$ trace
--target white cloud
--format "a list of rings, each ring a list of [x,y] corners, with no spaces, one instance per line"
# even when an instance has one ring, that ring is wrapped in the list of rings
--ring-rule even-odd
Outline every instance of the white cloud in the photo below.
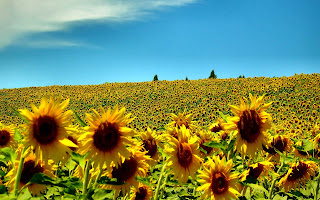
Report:
[[[86,21],[93,20],[116,21],[126,21],[139,19],[146,14],[154,10],[161,9],[165,7],[177,6],[181,6],[197,1],[195,0],[55,0],[51,1],[43,0],[0,0],[0,49],[13,44],[26,37],[35,33],[55,31],[60,31],[68,28],[75,24]]]

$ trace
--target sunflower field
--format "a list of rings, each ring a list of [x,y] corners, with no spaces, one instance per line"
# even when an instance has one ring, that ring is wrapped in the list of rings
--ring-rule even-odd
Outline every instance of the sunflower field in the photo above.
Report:
[[[320,74],[297,74],[291,77],[271,78],[263,77],[245,78],[160,81],[133,83],[108,83],[97,85],[33,87],[0,90],[0,199],[135,199],[139,200],[150,199],[222,199],[319,199],[320,168]]]

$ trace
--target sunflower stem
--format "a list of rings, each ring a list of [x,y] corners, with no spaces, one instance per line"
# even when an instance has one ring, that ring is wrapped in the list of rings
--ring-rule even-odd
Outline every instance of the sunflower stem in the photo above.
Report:
[[[101,168],[97,177],[94,183],[93,188],[95,188],[98,184],[98,182],[101,177],[103,170],[102,168]]]
[[[154,200],[158,200],[159,193],[160,191],[160,187],[163,176],[167,163],[165,163],[162,168],[160,176],[158,180],[158,182],[154,198]]]
[[[24,160],[24,156],[25,148],[22,149],[24,150],[22,150],[20,159],[17,173],[15,179],[14,192],[16,198],[18,196],[18,192],[19,186],[20,181],[23,168]],[[14,163],[13,164],[14,166]]]
[[[83,187],[83,191],[84,199],[86,199],[86,194],[88,190],[87,191],[88,187],[89,174],[90,166],[90,160],[88,160],[86,164],[84,178]]]
[[[315,192],[314,200],[318,200],[319,184],[320,182],[320,173],[319,173],[316,187]]]
[[[275,184],[275,183],[277,179],[275,178],[272,183],[271,188],[268,195],[268,199],[271,199],[273,188],[274,190]],[[281,166],[279,168],[276,173],[278,174],[278,172],[279,174],[284,165],[284,158],[282,158]]]

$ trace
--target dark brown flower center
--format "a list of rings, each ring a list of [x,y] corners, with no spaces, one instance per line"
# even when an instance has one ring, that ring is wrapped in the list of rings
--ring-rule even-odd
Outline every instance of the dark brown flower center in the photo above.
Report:
[[[146,155],[149,155],[151,158],[156,154],[157,150],[157,145],[155,140],[153,139],[147,139],[149,140],[145,140],[143,141],[143,145],[146,151],[148,151]]]
[[[117,146],[120,139],[120,134],[117,126],[116,125],[111,123],[106,122],[101,124],[100,124],[98,128],[95,132],[93,136],[94,143],[95,147],[102,151],[107,152],[111,151]]]
[[[227,178],[224,173],[218,172],[217,172],[213,174],[211,184],[211,189],[214,194],[221,194],[227,191],[229,186],[229,184]]]
[[[189,166],[192,162],[192,156],[193,158],[192,150],[189,144],[187,143],[180,143],[178,149],[177,155],[179,164],[183,167],[185,168],[189,167]]]
[[[49,116],[40,116],[39,118],[35,120],[33,126],[33,130],[34,138],[36,138],[39,143],[44,145],[52,143],[56,138],[58,134],[58,125],[56,121],[53,117]]]
[[[71,136],[66,137],[75,144],[78,145],[78,144],[77,140],[73,137]],[[69,147],[72,151],[76,151],[77,148],[75,147]]]
[[[258,167],[254,168],[253,167],[249,167],[249,173],[248,177],[250,177],[256,179],[259,177],[262,172],[264,168],[264,166],[262,164],[258,163]]]
[[[281,152],[281,153],[285,151],[285,149],[287,146],[288,142],[286,138],[277,137],[273,139],[271,143],[271,146],[266,146],[268,147],[263,146],[263,150],[264,150],[269,153],[273,155],[277,154],[275,153],[277,152],[273,149],[276,149]]]
[[[138,165],[137,161],[133,158],[128,159],[130,160],[127,159],[120,165],[116,168],[114,167],[112,171],[112,178],[118,178],[116,179],[120,182],[124,182],[128,180],[133,176],[134,176],[137,170]]]
[[[0,130],[0,146],[2,146],[7,145],[10,140],[10,133],[6,130]]]
[[[289,181],[295,181],[303,177],[307,172],[308,168],[309,168],[307,164],[300,161],[298,162],[300,163],[296,166],[292,167],[292,171],[289,175],[287,179]]]
[[[240,133],[242,139],[248,141],[246,142],[251,143],[255,142],[261,133],[260,127],[261,123],[261,120],[258,114],[255,110],[245,110],[240,117],[240,121],[238,122],[238,126]]]
[[[147,196],[147,188],[143,187],[139,187],[139,191],[136,192],[136,195],[135,200],[144,200]]]
[[[43,173],[44,169],[39,165],[35,165],[35,161],[33,160],[29,160],[25,162],[23,166],[20,182],[24,184],[28,183],[33,176],[34,175],[38,173]]]
[[[285,149],[287,146],[287,139],[283,138],[285,139],[281,139],[281,137],[279,137],[277,138],[271,142],[271,145],[275,148],[281,152],[285,151]]]
[[[211,132],[215,132],[215,133],[220,131],[223,130],[220,125],[221,124],[217,124],[210,129]]]

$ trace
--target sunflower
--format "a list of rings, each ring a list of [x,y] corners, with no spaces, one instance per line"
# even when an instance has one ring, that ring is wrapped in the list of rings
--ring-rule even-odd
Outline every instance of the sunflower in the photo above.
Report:
[[[314,146],[316,149],[320,149],[320,134],[318,134],[314,139],[313,144],[314,142]]]
[[[229,172],[231,171],[233,162],[230,159],[227,163],[224,156],[221,161],[218,156],[213,156],[212,159],[208,157],[208,161],[203,165],[203,169],[198,171],[199,173],[198,178],[198,182],[203,185],[197,188],[197,191],[205,191],[200,198],[205,199],[209,198],[215,200],[235,198],[239,195],[237,182],[238,174]]]
[[[197,137],[190,137],[190,130],[183,125],[180,129],[176,128],[176,131],[178,135],[178,139],[170,136],[169,139],[169,144],[164,151],[171,157],[166,161],[168,161],[168,165],[172,170],[174,174],[174,178],[177,178],[179,181],[184,183],[187,182],[189,174],[193,178],[195,178],[195,173],[199,168],[202,162],[200,156],[198,148],[199,146],[197,142],[198,141]]]
[[[149,129],[148,127],[146,132],[144,132],[140,133],[139,136],[142,141],[142,144],[144,148],[147,152],[146,155],[149,155],[151,158],[151,162],[149,163],[152,167],[153,166],[158,163],[159,158],[158,145],[159,141],[159,137],[156,133],[156,131],[151,131],[150,127]]]
[[[218,118],[217,121],[218,122],[213,123],[209,126],[209,130],[212,132],[218,133],[218,132],[226,130],[225,129],[225,124],[223,119],[222,118]]]
[[[150,156],[146,156],[147,151],[141,151],[142,149],[142,144],[140,143],[136,143],[136,145],[131,148],[128,149],[130,154],[129,158],[127,158],[121,157],[122,162],[117,166],[112,166],[111,171],[106,173],[110,178],[116,178],[118,182],[123,183],[122,185],[107,185],[103,186],[103,188],[108,189],[114,189],[115,191],[115,196],[118,196],[120,191],[121,191],[123,195],[124,195],[130,192],[130,189],[132,186],[139,190],[139,183],[137,179],[136,181],[136,176],[145,177],[149,168],[150,167],[148,163],[150,160]]]
[[[311,161],[299,161],[295,163],[290,164],[292,165],[291,166],[288,171],[280,180],[278,184],[279,187],[284,187],[285,192],[287,192],[292,189],[295,189],[300,188],[300,183],[304,186],[307,181],[311,179],[311,176],[315,176],[315,172],[317,169],[317,165],[315,162]]]
[[[19,186],[19,190],[26,184],[28,183],[33,176],[34,175],[38,173],[42,173],[50,177],[54,177],[54,176],[53,172],[57,169],[56,168],[55,164],[54,166],[51,159],[48,163],[43,162],[45,161],[36,160],[36,155],[32,153],[30,153],[24,160]],[[32,183],[27,186],[30,193],[34,196],[40,196],[46,189],[46,185],[42,184],[38,184]],[[6,184],[10,189],[12,191],[14,187],[15,179],[19,164],[19,163],[18,159],[15,163],[15,167],[8,172],[7,177],[11,177],[9,181]]]
[[[236,136],[235,147],[242,155],[242,156],[249,155],[253,158],[256,152],[262,150],[262,145],[266,144],[266,132],[271,126],[270,121],[272,120],[271,116],[264,111],[272,104],[272,102],[262,105],[262,103],[264,96],[261,96],[257,99],[250,94],[249,97],[252,103],[248,105],[241,99],[241,103],[240,107],[229,105],[231,108],[231,112],[236,116],[229,118],[229,122],[225,124],[227,130],[231,131],[233,130]]]
[[[101,106],[101,117],[96,110],[93,109],[94,114],[86,114],[86,118],[89,123],[89,126],[85,127],[85,132],[78,138],[79,146],[78,151],[80,154],[84,154],[88,153],[87,158],[93,162],[95,168],[99,166],[101,167],[105,164],[108,168],[113,161],[117,165],[121,163],[120,155],[126,158],[130,157],[129,151],[126,147],[126,145],[133,145],[133,141],[132,136],[136,135],[133,129],[126,127],[127,124],[131,122],[134,118],[130,118],[130,114],[125,115],[125,107],[119,110],[117,105],[112,112],[110,106],[106,112]]]
[[[249,168],[242,173],[240,177],[240,181],[245,181],[249,179],[257,180],[259,178],[261,179],[262,176],[261,175],[265,176],[269,175],[267,174],[272,171],[272,169],[274,166],[271,162],[267,161],[262,161],[257,163],[256,163],[250,166],[249,167]]]
[[[192,121],[192,114],[188,114],[188,116],[185,112],[181,113],[179,111],[178,115],[174,114],[175,113],[170,113],[169,117],[173,120],[173,121],[166,125],[169,127],[177,127],[179,129],[183,126],[187,127],[186,128],[191,130],[193,131],[198,127],[194,124],[195,122],[196,121]]]
[[[69,99],[61,102],[60,97],[56,102],[51,97],[48,103],[47,98],[42,98],[39,108],[32,104],[31,105],[33,113],[26,109],[21,109],[20,111],[21,115],[25,117],[28,121],[28,123],[23,125],[27,131],[26,136],[23,141],[24,145],[27,147],[31,146],[35,153],[36,159],[47,161],[51,159],[56,162],[66,159],[71,151],[69,147],[78,147],[67,138],[75,129],[68,126],[71,124],[70,118],[73,112],[70,110],[64,112],[69,103]]]
[[[301,140],[297,142],[296,144],[297,148],[295,147],[294,146],[294,151],[293,149],[295,156],[296,156],[302,159],[307,158],[309,155],[309,153],[305,151],[299,150],[298,147],[302,147],[303,145],[303,141]]]
[[[16,146],[16,143],[14,139],[14,126],[12,125],[6,126],[0,122],[0,148],[8,147],[13,148]]]
[[[152,189],[148,186],[141,183],[139,183],[139,185],[138,189],[134,188],[133,189],[133,194],[131,198],[129,199],[132,200],[151,200],[152,194]]]
[[[265,150],[268,154],[268,157],[270,157],[270,159],[274,161],[279,161],[280,159],[280,155],[274,150],[276,149],[282,153],[291,151],[292,143],[290,136],[286,135],[276,135],[271,138],[271,140],[267,146],[263,146],[264,152]]]

